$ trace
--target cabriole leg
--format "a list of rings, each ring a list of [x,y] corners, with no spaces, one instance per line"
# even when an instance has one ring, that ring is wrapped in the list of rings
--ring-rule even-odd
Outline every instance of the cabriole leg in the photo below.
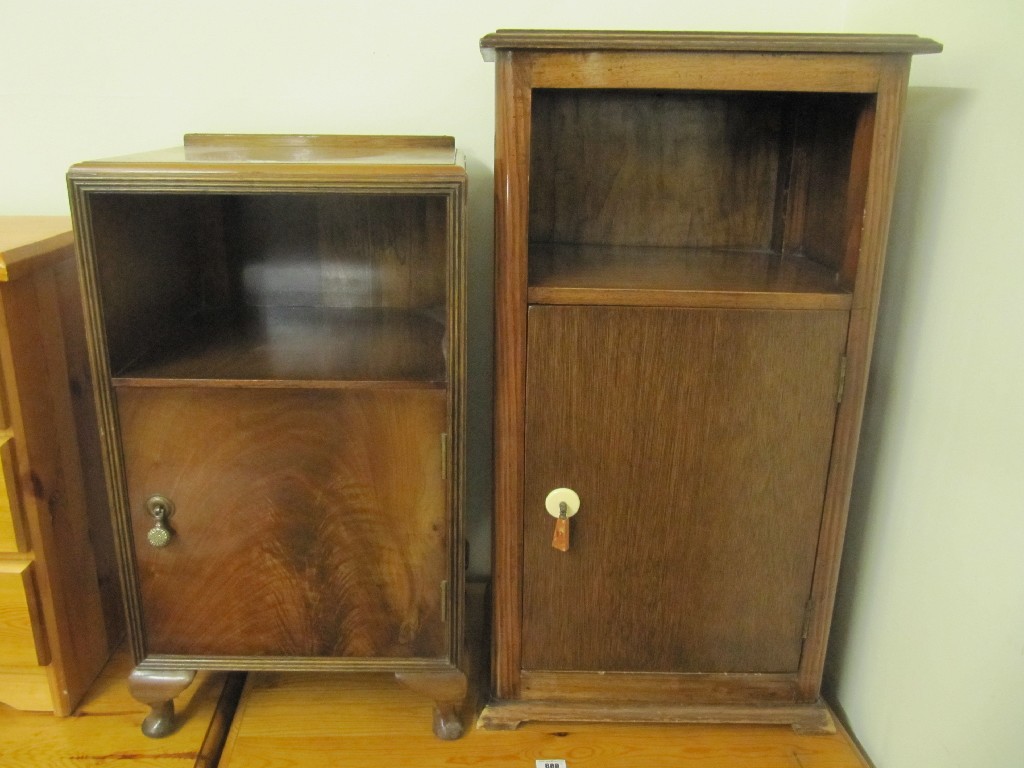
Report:
[[[433,700],[435,704],[433,716],[433,731],[436,737],[443,740],[456,740],[463,734],[462,711],[466,698],[468,688],[466,675],[457,669],[444,671],[410,672],[396,672],[396,679],[408,688]]]
[[[192,683],[196,674],[194,670],[159,670],[137,667],[129,677],[128,685],[130,694],[138,701],[151,707],[151,711],[144,720],[141,727],[143,733],[150,738],[160,738],[168,735],[175,730],[175,720],[173,699]]]

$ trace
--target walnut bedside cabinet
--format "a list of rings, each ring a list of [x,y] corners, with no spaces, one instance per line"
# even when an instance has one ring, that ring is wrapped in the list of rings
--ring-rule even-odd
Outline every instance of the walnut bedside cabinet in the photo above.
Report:
[[[76,165],[68,175],[89,316],[90,356],[96,379],[110,499],[113,508],[135,668],[129,683],[134,695],[154,708],[142,727],[148,735],[161,736],[173,727],[173,697],[190,683],[195,669],[389,672],[436,702],[434,731],[441,738],[457,738],[467,681],[462,669],[464,554],[462,527],[465,387],[464,281],[466,173],[460,156],[446,137],[190,135],[181,148]]]
[[[496,62],[496,323],[494,633],[493,700],[480,716],[483,726],[513,727],[523,720],[787,722],[800,730],[828,730],[832,721],[819,693],[869,364],[911,54],[940,51],[937,43],[913,36],[508,31],[481,40],[484,57]]]
[[[104,492],[70,220],[66,217],[0,217],[0,516],[0,702],[18,708],[70,715],[122,637],[123,629],[112,538]]]

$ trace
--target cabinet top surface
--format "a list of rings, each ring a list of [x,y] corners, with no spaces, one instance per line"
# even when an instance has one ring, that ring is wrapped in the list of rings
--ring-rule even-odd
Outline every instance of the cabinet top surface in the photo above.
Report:
[[[73,241],[70,218],[66,216],[0,216],[0,281],[12,280],[20,272],[30,268],[33,263],[46,261],[46,255],[59,255],[60,251],[72,245]]]
[[[933,53],[943,50],[940,43],[914,35],[868,34],[756,33],[732,32],[577,30],[509,30],[497,31],[482,38],[479,43],[485,59],[492,61],[496,50],[577,51],[627,50],[632,51],[692,51],[783,53],[837,53],[870,54],[889,53],[900,54]]]
[[[266,176],[281,173],[364,175],[368,173],[390,173],[405,169],[431,176],[464,176],[463,162],[451,137],[417,136],[372,136],[269,134],[187,134],[182,146],[82,163],[73,166],[70,172],[72,178],[110,172],[165,172],[236,173],[250,171]]]

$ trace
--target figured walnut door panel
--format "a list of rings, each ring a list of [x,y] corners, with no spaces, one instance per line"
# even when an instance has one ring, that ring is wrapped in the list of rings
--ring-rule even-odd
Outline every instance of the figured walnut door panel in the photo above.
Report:
[[[806,604],[809,596],[833,434],[840,360],[845,346],[847,314],[840,311],[757,311],[548,306],[529,309],[522,652],[523,669],[692,672],[795,672],[799,664]],[[581,511],[571,520],[571,547],[566,554],[551,548],[554,520],[543,510],[546,493],[557,486],[571,486],[581,496]]]
[[[383,657],[445,657],[448,645],[441,615],[441,582],[449,577],[448,519],[441,461],[441,433],[445,431],[447,402],[443,391],[119,388],[117,394],[147,654]],[[171,544],[161,549],[148,545],[146,534],[154,522],[145,511],[145,500],[152,494],[163,494],[174,503]]]

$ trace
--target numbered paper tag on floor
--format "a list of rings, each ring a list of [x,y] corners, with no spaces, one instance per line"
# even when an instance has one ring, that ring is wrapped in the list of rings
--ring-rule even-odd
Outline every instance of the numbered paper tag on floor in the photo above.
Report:
[[[536,768],[567,768],[567,764],[565,759],[547,759],[543,760],[536,760]]]

